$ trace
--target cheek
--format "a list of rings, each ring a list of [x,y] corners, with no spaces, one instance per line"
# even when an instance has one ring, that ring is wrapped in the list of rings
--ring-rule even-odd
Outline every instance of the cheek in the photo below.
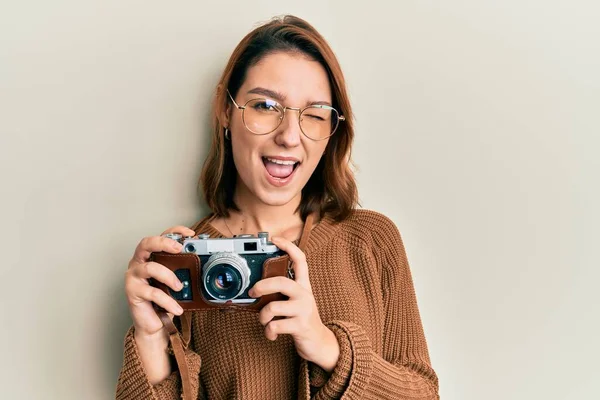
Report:
[[[255,138],[242,131],[237,131],[235,139],[232,134],[232,146],[234,162],[239,175],[245,177],[256,173],[256,169],[255,165],[257,150],[259,146]]]
[[[311,165],[317,166],[320,161],[324,156],[325,150],[326,152],[327,142],[323,144],[322,144],[311,151],[310,157],[311,159]]]
[[[231,144],[232,146],[234,162],[239,173],[240,172],[247,171],[247,167],[250,162],[250,153],[246,144],[241,140],[237,140]]]
[[[321,160],[324,156],[324,152],[326,148],[326,144],[314,148],[310,150],[309,156],[304,168],[305,180],[308,180],[315,170]]]

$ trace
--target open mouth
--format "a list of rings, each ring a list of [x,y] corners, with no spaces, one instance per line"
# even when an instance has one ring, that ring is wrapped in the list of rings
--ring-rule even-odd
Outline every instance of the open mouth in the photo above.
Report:
[[[267,157],[262,157],[262,160],[269,175],[275,179],[284,180],[291,176],[301,162],[288,161],[284,161],[271,159]]]

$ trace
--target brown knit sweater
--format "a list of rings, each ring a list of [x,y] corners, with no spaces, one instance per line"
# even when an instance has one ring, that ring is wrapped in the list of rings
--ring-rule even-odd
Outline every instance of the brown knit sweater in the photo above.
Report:
[[[356,209],[349,219],[337,224],[327,215],[313,228],[305,251],[313,292],[323,323],[335,333],[340,345],[340,358],[331,374],[300,358],[289,335],[281,335],[273,343],[264,337],[264,327],[258,322],[258,313],[240,312],[226,313],[216,310],[192,313],[192,342],[186,351],[195,396],[199,399],[247,399],[254,400],[311,399],[438,399],[438,379],[431,365],[418,309],[409,265],[399,231],[390,219],[375,211]],[[131,326],[125,338],[123,365],[116,388],[116,399],[181,399],[181,381],[177,369],[161,383],[151,386],[139,358]],[[213,237],[224,237],[208,221],[208,216],[197,225],[196,233],[208,233]]]

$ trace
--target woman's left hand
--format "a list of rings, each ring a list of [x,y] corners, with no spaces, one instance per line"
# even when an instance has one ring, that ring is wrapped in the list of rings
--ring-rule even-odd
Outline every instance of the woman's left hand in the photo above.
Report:
[[[339,344],[333,332],[322,323],[313,294],[309,278],[308,267],[305,254],[295,245],[287,239],[280,237],[273,237],[271,240],[275,245],[288,254],[292,262],[295,278],[294,280],[284,277],[276,277],[264,279],[257,282],[249,292],[250,297],[259,297],[274,293],[282,293],[290,299],[283,301],[272,301],[261,309],[259,316],[259,321],[265,328],[265,337],[270,340],[275,340],[279,334],[288,334],[292,335],[298,354],[303,358],[318,365],[326,371],[331,372],[337,363],[340,351]],[[274,320],[273,318],[279,316],[287,318]]]

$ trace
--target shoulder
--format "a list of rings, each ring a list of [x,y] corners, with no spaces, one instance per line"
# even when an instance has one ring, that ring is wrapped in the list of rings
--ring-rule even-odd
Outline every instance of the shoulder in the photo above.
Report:
[[[339,223],[339,228],[343,232],[362,241],[368,246],[379,247],[401,243],[401,236],[399,230],[394,222],[387,216],[377,211],[366,209],[355,209],[347,219]]]
[[[352,223],[367,227],[382,227],[380,226],[388,227],[392,226],[395,228],[394,222],[388,217],[380,212],[368,209],[354,209],[346,221]]]
[[[345,241],[350,252],[363,252],[370,255],[369,259],[373,260],[377,273],[381,277],[397,276],[401,274],[405,274],[408,268],[408,262],[402,238],[398,228],[391,218],[377,211],[365,209],[355,209],[347,219],[339,223],[339,234],[334,235],[339,239]]]
[[[191,224],[190,229],[194,230],[197,234],[202,232],[208,227],[210,222],[216,217],[214,213],[210,212],[203,217],[198,221],[192,225]]]

